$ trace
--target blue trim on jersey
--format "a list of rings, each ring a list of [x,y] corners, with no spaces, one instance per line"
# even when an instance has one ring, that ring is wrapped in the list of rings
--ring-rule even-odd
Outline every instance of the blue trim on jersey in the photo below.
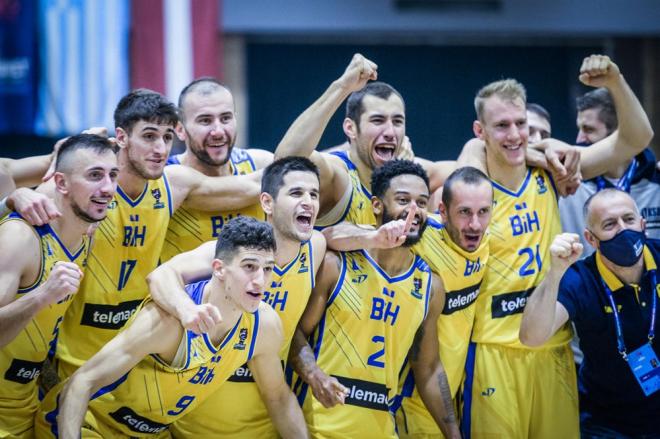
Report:
[[[250,163],[251,169],[252,172],[256,171],[257,168],[250,154],[245,149],[237,148],[232,147],[232,150],[230,156],[230,161],[234,167],[233,174],[238,176],[238,170],[236,166],[238,164],[247,161]],[[246,157],[241,157],[244,155]]]
[[[532,172],[532,168],[527,168],[527,174],[523,183],[519,189],[517,193],[515,193],[504,187],[499,184],[492,179],[491,182],[494,188],[506,194],[514,197],[518,197],[523,194],[530,180]]]
[[[60,394],[58,393],[56,400],[56,406],[52,411],[45,414],[45,419],[46,423],[50,425],[50,430],[54,437],[57,438],[59,437],[58,430],[57,417],[59,413],[60,399]]]
[[[427,227],[431,227],[437,230],[441,230],[445,228],[444,224],[431,217],[427,217]]]
[[[249,348],[247,361],[250,361],[253,356],[254,350],[256,344],[259,327],[259,323],[260,315],[258,308],[253,314],[255,315],[254,320],[253,333],[251,343]]]
[[[182,154],[177,154],[175,155],[169,156],[166,162],[166,166],[169,165],[179,165],[181,164],[181,160],[180,158]]]
[[[283,276],[299,259],[301,254],[302,254],[302,246],[305,243],[301,243],[301,245],[295,258],[290,261],[284,268],[280,268],[275,264],[273,268],[274,273],[279,276]]]
[[[307,241],[308,245],[309,258],[310,260],[309,264],[310,268],[311,288],[313,289],[315,286],[315,269],[313,251],[312,241],[310,237],[310,240]]]
[[[167,178],[165,173],[163,173],[162,177],[164,181],[165,188],[167,195],[168,204],[169,216],[172,217],[173,213],[173,206],[172,202],[171,189]]]
[[[130,371],[129,371],[117,380],[114,382],[100,389],[90,397],[90,401],[99,397],[114,390],[126,380]]]
[[[149,186],[149,182],[147,181],[142,192],[138,197],[136,200],[132,200],[127,194],[126,195],[119,185],[117,185],[116,193],[126,201],[131,207],[135,207],[141,202],[145,195],[148,191]]]
[[[367,251],[363,249],[359,250],[376,270],[384,279],[390,283],[395,283],[406,279],[411,276],[417,266],[418,260],[417,262],[418,257],[416,255],[408,271],[403,274],[391,278],[377,263],[367,252]]]
[[[242,313],[234,326],[221,342],[220,346],[216,349],[210,339],[207,333],[203,333],[202,335],[205,342],[210,351],[214,354],[223,348],[233,337],[237,329],[243,318],[243,314]]]
[[[344,252],[339,253],[341,260],[341,268],[339,277],[332,292],[331,293],[326,305],[326,308],[332,304],[341,289],[345,276],[347,268],[347,261],[346,256]]]
[[[45,224],[44,226],[40,226],[49,231],[40,236],[44,236],[47,234],[51,234],[55,239],[65,254],[71,262],[74,262],[81,254],[85,247],[85,243],[84,239],[79,249],[72,255],[67,248],[62,242],[59,237],[49,224]]]
[[[350,159],[347,151],[334,151],[329,154],[335,155],[341,159],[347,166],[348,170],[353,170],[357,171],[358,170],[356,166]],[[360,184],[360,188],[363,193],[369,198],[373,197],[372,196],[369,190],[367,190],[361,182]]]
[[[461,424],[460,428],[461,428],[462,437],[466,439],[470,439],[471,435],[471,413],[473,394],[473,387],[476,352],[476,343],[470,341],[465,367],[465,377],[463,395],[463,407]]]
[[[428,313],[431,292],[432,276],[430,275],[429,274],[426,290],[426,294],[424,308],[424,317],[425,319]],[[429,269],[427,265],[426,267],[426,271],[430,270]],[[426,263],[422,259],[422,262]]]
[[[405,397],[411,397],[415,388],[414,373],[413,375],[412,369],[408,369],[408,374],[404,377],[401,393],[395,396],[390,406],[390,412],[394,413],[401,408],[402,402]],[[404,369],[408,360],[407,358],[405,363],[404,361]]]
[[[560,195],[556,186],[556,184],[550,172],[544,171],[544,173],[548,178],[549,179],[555,195],[557,202],[559,202]]]

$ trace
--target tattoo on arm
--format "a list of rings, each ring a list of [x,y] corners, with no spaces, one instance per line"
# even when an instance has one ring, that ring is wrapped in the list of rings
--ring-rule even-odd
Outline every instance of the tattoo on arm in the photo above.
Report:
[[[456,419],[454,411],[450,388],[448,382],[446,374],[444,371],[438,373],[437,378],[438,384],[439,386],[443,404],[445,409],[445,416],[443,419],[444,422],[448,424],[456,424]]]

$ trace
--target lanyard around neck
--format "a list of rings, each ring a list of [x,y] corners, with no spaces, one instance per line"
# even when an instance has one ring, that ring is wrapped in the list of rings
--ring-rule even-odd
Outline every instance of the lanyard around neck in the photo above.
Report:
[[[601,276],[601,280],[607,297],[610,303],[615,322],[617,341],[617,346],[618,352],[622,355],[623,359],[627,361],[627,351],[624,340],[621,321],[613,295],[611,291]],[[656,270],[649,271],[651,283],[652,304],[650,328],[648,334],[648,341],[651,346],[655,335],[655,325],[657,302],[657,294],[656,290],[657,286],[656,274]]]
[[[619,180],[615,186],[618,189],[630,193],[632,181],[636,170],[638,166],[638,161],[634,158],[623,175]],[[606,187],[607,183],[605,178],[601,176],[596,178],[597,190],[598,192]]]

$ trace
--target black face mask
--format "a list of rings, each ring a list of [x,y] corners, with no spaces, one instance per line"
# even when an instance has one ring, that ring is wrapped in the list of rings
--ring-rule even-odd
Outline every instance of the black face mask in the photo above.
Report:
[[[616,234],[613,238],[605,241],[600,240],[600,245],[599,250],[603,256],[618,266],[627,267],[633,266],[641,257],[646,240],[646,236],[644,231],[638,231],[626,229]]]

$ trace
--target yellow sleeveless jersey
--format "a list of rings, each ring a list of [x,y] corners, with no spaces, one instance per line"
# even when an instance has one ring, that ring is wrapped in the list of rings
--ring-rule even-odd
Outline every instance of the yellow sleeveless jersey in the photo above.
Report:
[[[420,255],[428,264],[432,271],[442,279],[445,291],[445,305],[437,323],[440,356],[446,373],[453,399],[462,382],[475,313],[475,305],[489,256],[489,234],[484,236],[480,245],[474,252],[467,252],[453,242],[437,215],[429,215],[426,229],[420,242],[413,247],[413,251]],[[426,408],[416,388],[412,372],[407,368],[405,381],[403,385],[401,414],[397,414],[397,422],[400,435],[414,435],[418,434],[441,435],[441,431]]]
[[[165,262],[176,255],[196,248],[203,243],[217,238],[224,224],[237,216],[243,215],[265,220],[266,216],[259,203],[253,205],[237,211],[226,211],[213,213],[205,212],[181,206],[175,211],[170,221],[161,256],[161,262]],[[256,167],[249,153],[243,149],[233,148],[231,152],[229,165],[233,175],[239,175],[248,174],[256,171]],[[168,158],[168,164],[180,164],[179,155]]]
[[[170,427],[174,437],[208,437],[217,436],[225,438],[230,437],[238,438],[253,437],[262,439],[279,437],[272,422],[248,367],[245,363],[233,373],[225,384],[194,411],[185,416]],[[314,284],[314,264],[311,240],[301,244],[299,254],[288,264],[282,268],[275,266],[270,287],[265,293],[264,301],[270,304],[280,317],[283,325],[284,345],[281,355],[283,363],[287,360],[290,343],[299,320],[306,306]]]
[[[416,332],[426,316],[431,286],[431,273],[427,264],[417,255],[407,273],[392,278],[381,269],[365,250],[341,254],[341,275],[329,298],[325,312],[311,340],[318,366],[349,389],[344,405],[326,409],[315,399],[305,383],[300,386],[299,397],[308,426],[313,437],[396,438],[393,415],[389,411],[398,390],[400,374]]]
[[[108,214],[96,231],[87,269],[80,288],[66,314],[58,336],[56,356],[60,377],[68,377],[88,359],[117,334],[133,314],[148,292],[146,276],[157,267],[172,208],[171,194],[167,180],[164,176],[156,180],[149,180],[140,196],[135,200],[130,199],[118,186],[115,196],[109,207]]]
[[[183,366],[174,368],[153,354],[146,357],[118,381],[101,389],[90,398],[86,421],[94,425],[103,438],[105,431],[116,431],[128,437],[148,437],[165,431],[170,424],[193,410],[220,387],[236,369],[252,357],[259,329],[259,311],[252,313],[244,312],[219,346],[214,346],[206,334],[198,335],[186,330],[182,340],[187,346]],[[56,418],[58,411],[57,395],[64,382],[48,394],[40,416],[56,431]],[[186,286],[188,291],[195,303],[202,304],[203,290],[208,280]],[[152,299],[148,298],[143,303],[147,303]]]
[[[73,296],[69,296],[62,301],[42,309],[12,341],[0,350],[0,437],[9,432],[16,434],[32,426],[38,405],[37,394],[37,379],[41,372],[42,364],[53,347],[55,337],[64,314]],[[74,262],[84,271],[89,251],[89,238],[84,235],[81,247],[72,253],[64,247],[57,235],[49,225],[43,226],[31,226],[39,239],[41,248],[40,274],[33,284],[17,291],[17,298],[30,293],[46,281],[54,265],[59,261]],[[24,221],[17,213],[10,213],[0,224],[10,221]]]
[[[354,224],[371,225],[376,225],[376,220],[372,208],[370,191],[364,186],[360,180],[357,168],[350,158],[347,151],[335,151],[330,154],[337,156],[343,161],[348,173],[351,185],[351,196],[345,209],[339,220],[331,224],[324,224],[319,220],[317,220],[316,228],[320,229],[331,226],[343,221],[347,221]]]
[[[528,297],[545,276],[550,262],[550,245],[555,236],[561,232],[557,194],[553,180],[547,172],[538,168],[530,168],[518,192],[514,193],[494,182],[494,208],[490,228],[490,254],[487,269],[476,305],[475,321],[472,341],[479,343],[493,343],[515,348],[527,348],[520,343],[518,335],[524,308]],[[566,326],[556,333],[543,347],[548,347],[561,345],[569,342],[572,336],[570,328]]]

